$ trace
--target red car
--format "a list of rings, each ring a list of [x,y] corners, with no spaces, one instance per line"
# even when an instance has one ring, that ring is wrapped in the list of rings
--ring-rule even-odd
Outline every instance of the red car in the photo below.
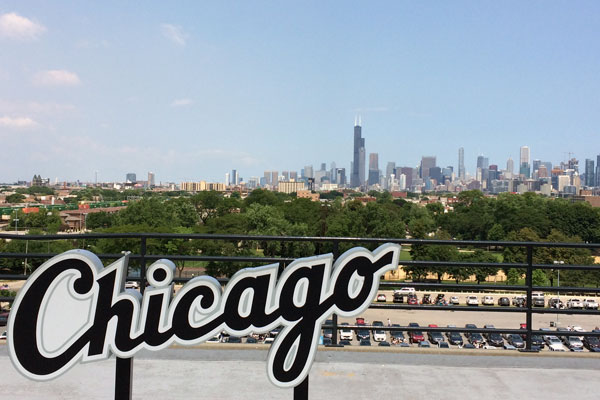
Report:
[[[419,303],[418,298],[415,296],[409,296],[408,299],[408,304],[411,305],[418,305]]]
[[[409,334],[410,342],[413,343],[420,343],[420,342],[425,340],[425,338],[422,332],[420,331],[410,331]]]

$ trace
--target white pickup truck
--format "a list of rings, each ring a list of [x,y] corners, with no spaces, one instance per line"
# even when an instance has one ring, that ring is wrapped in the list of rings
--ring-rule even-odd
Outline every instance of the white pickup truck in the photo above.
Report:
[[[597,310],[599,306],[597,301],[594,299],[585,299],[583,302],[583,304],[585,309],[595,309]]]
[[[567,307],[570,309],[582,309],[583,307],[583,302],[578,299],[574,298],[571,298],[567,303]]]

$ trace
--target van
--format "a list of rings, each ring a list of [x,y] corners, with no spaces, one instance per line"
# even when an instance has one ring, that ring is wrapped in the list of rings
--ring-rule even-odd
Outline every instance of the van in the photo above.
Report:
[[[403,295],[414,294],[416,293],[415,288],[411,287],[403,287],[403,288],[395,290],[394,293],[395,294],[399,294]]]

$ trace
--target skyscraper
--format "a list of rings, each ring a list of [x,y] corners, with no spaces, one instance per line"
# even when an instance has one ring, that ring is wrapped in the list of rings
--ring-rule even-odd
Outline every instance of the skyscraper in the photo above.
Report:
[[[595,176],[596,180],[595,186],[600,187],[600,155],[597,155],[596,166],[596,172]]]
[[[458,154],[458,176],[459,180],[466,180],[466,174],[464,162],[464,148],[460,146]]]
[[[514,162],[510,156],[509,159],[507,161],[506,171],[510,173],[512,176],[512,174],[514,171]]]
[[[148,177],[147,186],[151,188],[155,186],[155,174],[152,172],[148,172]]]
[[[430,176],[430,168],[435,167],[436,165],[436,157],[434,156],[423,156],[421,161],[420,170],[420,176],[423,180],[424,179]]]
[[[519,167],[520,165],[519,173],[523,175],[527,178],[530,178],[531,174],[530,167],[530,150],[528,146],[522,146],[520,149],[520,162]]]
[[[361,187],[365,182],[365,141],[362,137],[362,130],[360,116],[355,120],[354,133],[353,159],[351,179],[351,187]]]
[[[278,185],[279,178],[278,180],[278,171],[272,171],[271,174],[271,184],[274,188],[275,187]]]
[[[590,187],[596,186],[595,185],[594,161],[593,159],[586,159],[585,162],[585,186]]]
[[[134,173],[127,173],[126,176],[126,182],[131,183],[136,183],[137,179],[136,178],[136,174]]]
[[[368,185],[374,185],[379,183],[379,176],[378,157],[378,153],[370,153],[369,158],[369,166]]]

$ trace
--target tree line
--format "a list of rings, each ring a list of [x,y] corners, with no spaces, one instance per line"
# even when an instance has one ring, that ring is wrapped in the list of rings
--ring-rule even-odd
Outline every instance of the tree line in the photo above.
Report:
[[[152,196],[146,192],[118,213],[110,214],[102,212],[88,214],[86,225],[95,232],[161,232],[284,236],[304,236],[441,239],[570,242],[600,242],[600,211],[585,203],[574,203],[564,199],[550,199],[531,193],[519,195],[505,193],[491,199],[478,191],[461,192],[456,198],[452,210],[447,211],[440,202],[430,202],[424,207],[403,199],[395,199],[387,192],[372,192],[376,199],[365,204],[357,198],[342,199],[343,193],[324,194],[324,200],[320,202],[256,188],[243,200],[238,192],[225,197],[222,193],[207,191],[194,194],[172,193]],[[414,245],[409,248],[412,260],[453,261],[466,264],[442,268],[424,265],[406,267],[406,272],[414,280],[423,280],[433,272],[439,280],[446,274],[458,282],[474,275],[479,283],[499,271],[497,266],[471,266],[466,263],[525,262],[524,248],[458,248],[453,245]],[[301,257],[332,251],[332,244],[304,242],[155,239],[148,241],[148,252],[156,254],[186,254]],[[593,263],[592,253],[585,249],[536,248],[533,262],[550,264],[554,261],[583,265]],[[98,253],[118,253],[124,250],[139,252],[139,239],[100,240],[86,240],[86,246]],[[599,284],[600,280],[596,273],[573,271],[561,272],[561,284]],[[230,276],[243,265],[212,262],[206,265],[207,273],[217,276]],[[553,284],[556,272],[539,270],[534,273],[535,284]],[[23,241],[0,242],[0,251],[23,251]],[[504,271],[510,284],[522,280],[523,270],[513,268]],[[32,217],[31,232],[39,232],[47,228],[40,217]],[[46,248],[58,251],[68,244],[47,243]],[[340,252],[360,243],[340,243]],[[98,195],[93,192],[81,193],[85,196]],[[55,223],[57,217],[45,215]],[[68,245],[81,246],[81,241]],[[14,264],[4,262],[10,269]]]

